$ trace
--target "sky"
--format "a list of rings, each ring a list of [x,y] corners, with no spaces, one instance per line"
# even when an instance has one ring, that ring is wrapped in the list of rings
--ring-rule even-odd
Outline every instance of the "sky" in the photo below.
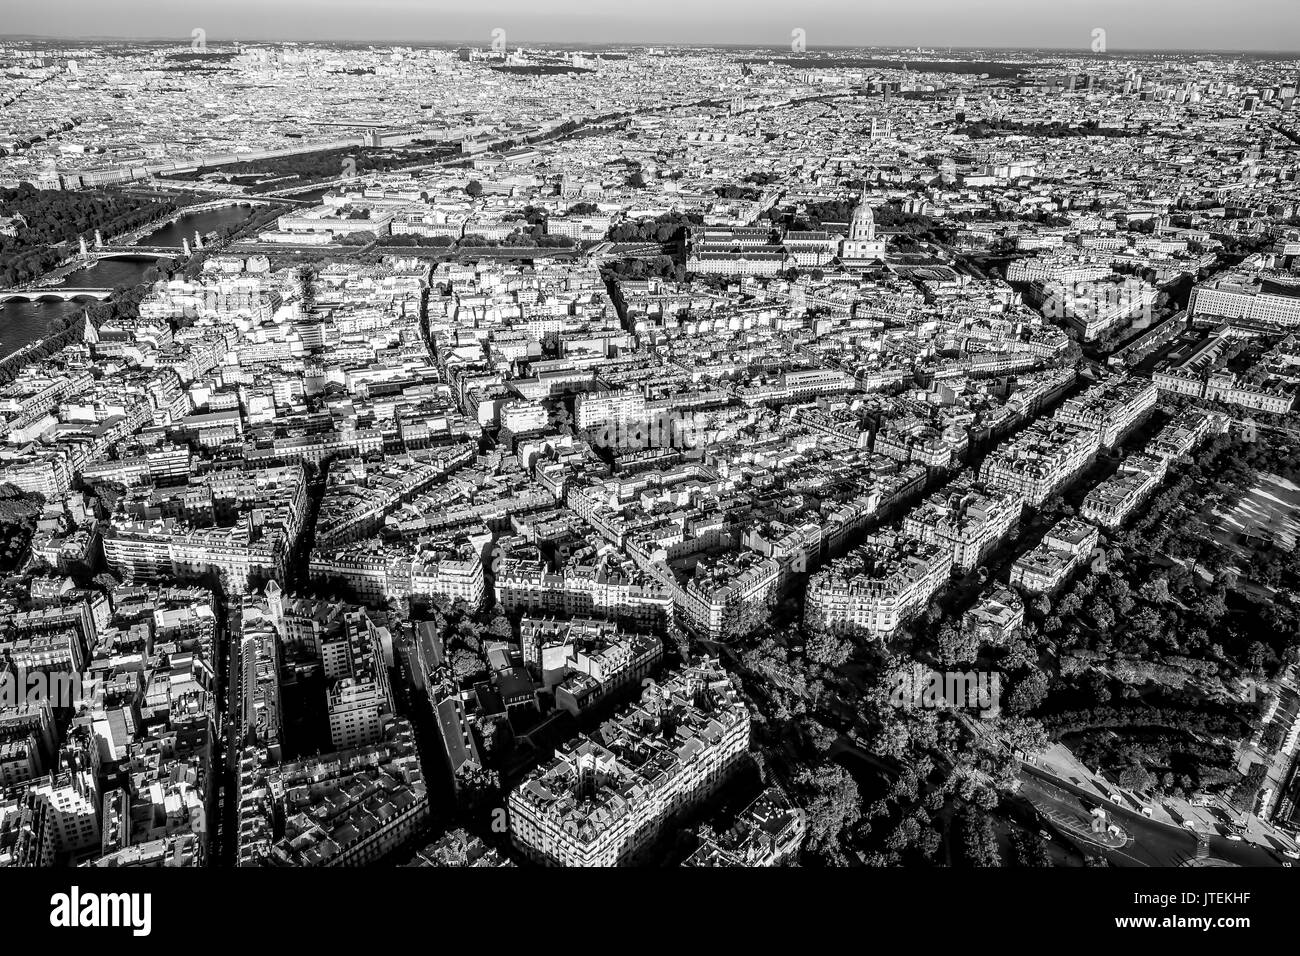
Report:
[[[1050,47],[1091,52],[1095,30],[1104,29],[1107,49],[1251,50],[1300,53],[1300,0],[658,0],[637,4],[589,0],[0,0],[0,36],[173,38],[188,43],[195,29],[203,29],[209,42],[230,39],[251,41],[277,39],[378,41],[397,43],[466,42],[488,47],[494,29],[504,30],[508,45],[535,43],[687,43],[755,45],[789,48],[794,30],[804,30],[807,46]]]

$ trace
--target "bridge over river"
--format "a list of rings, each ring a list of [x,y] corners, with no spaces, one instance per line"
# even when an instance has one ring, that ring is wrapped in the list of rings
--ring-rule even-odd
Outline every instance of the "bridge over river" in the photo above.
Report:
[[[0,291],[0,304],[11,301],[29,302],[44,301],[107,300],[114,290],[101,288],[71,288],[54,286],[49,287],[22,289],[15,289]]]

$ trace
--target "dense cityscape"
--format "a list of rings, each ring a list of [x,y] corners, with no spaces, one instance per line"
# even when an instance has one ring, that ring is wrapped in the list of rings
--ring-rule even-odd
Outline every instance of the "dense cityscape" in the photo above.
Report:
[[[167,41],[0,40],[0,867],[387,867],[1291,867],[1300,856],[1300,549],[1300,55],[1108,51],[1103,30],[1065,51],[811,47],[796,28],[785,46],[527,45],[497,31],[472,44],[241,42],[194,33]]]

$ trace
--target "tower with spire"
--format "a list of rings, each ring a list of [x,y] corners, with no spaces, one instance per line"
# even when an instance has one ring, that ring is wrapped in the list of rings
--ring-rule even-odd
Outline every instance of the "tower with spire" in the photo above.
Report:
[[[96,328],[89,315],[88,310],[83,310],[83,330],[82,339],[84,344],[92,349],[99,341],[99,336]]]

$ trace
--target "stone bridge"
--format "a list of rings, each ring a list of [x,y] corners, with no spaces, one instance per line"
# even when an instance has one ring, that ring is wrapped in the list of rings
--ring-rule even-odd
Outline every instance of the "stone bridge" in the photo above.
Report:
[[[29,302],[42,301],[68,301],[92,299],[101,301],[109,298],[114,290],[97,288],[74,288],[51,287],[47,288],[17,289],[0,291],[0,304],[11,301]]]

